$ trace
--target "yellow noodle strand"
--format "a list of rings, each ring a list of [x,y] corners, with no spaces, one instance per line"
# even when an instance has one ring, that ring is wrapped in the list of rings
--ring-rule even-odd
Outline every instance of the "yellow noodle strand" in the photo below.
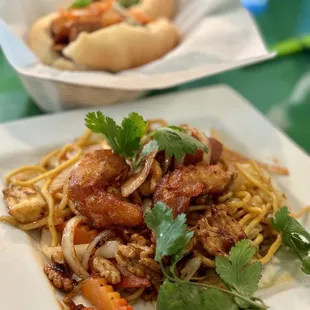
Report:
[[[40,220],[36,221],[32,223],[27,224],[23,224],[15,220],[15,219],[10,216],[0,216],[0,222],[4,222],[11,225],[16,227],[21,230],[27,231],[39,228],[47,224],[48,220],[48,217],[43,218]]]
[[[229,207],[234,208],[238,208],[242,207],[250,202],[251,198],[251,197],[250,193],[245,191],[240,191],[242,192],[237,192],[236,195],[238,198],[242,198],[242,200],[238,201],[230,201],[228,204]]]
[[[66,153],[70,151],[69,150],[74,148],[75,146],[71,144],[67,144],[69,145],[66,145],[62,148],[57,156],[58,165],[59,164],[60,164],[63,157],[65,157]]]
[[[253,184],[257,187],[261,189],[265,194],[269,195],[270,193],[261,182],[260,182],[253,177],[246,171],[245,170],[240,164],[236,164],[236,166],[239,171],[249,182]]]
[[[55,193],[54,196],[56,199],[61,200],[63,199],[63,193]]]
[[[47,165],[51,159],[57,155],[59,153],[60,149],[59,148],[57,149],[52,151],[42,158],[39,164],[40,167],[44,167],[47,166]]]
[[[78,215],[80,214],[75,207],[72,201],[70,200],[68,200],[68,204],[70,209],[73,214]]]
[[[215,261],[208,258],[203,255],[198,251],[195,250],[193,251],[195,256],[200,258],[201,260],[202,265],[204,265],[206,267],[215,268],[215,266],[216,268]]]
[[[262,173],[261,170],[258,165],[255,161],[250,161],[250,162],[252,166],[255,170],[262,181],[265,181],[268,185],[269,183],[269,187],[271,187],[271,191],[269,193],[270,197],[271,195],[273,210],[273,214],[274,214],[278,211],[279,207],[277,196],[275,195],[273,187],[271,183],[271,180],[266,178]]]
[[[256,215],[252,214],[246,214],[239,222],[240,225],[243,226]]]
[[[265,208],[264,206],[264,211],[262,215],[258,216],[251,221],[247,227],[246,226],[245,232],[247,235],[257,226],[266,215],[270,208],[270,204],[268,204]]]
[[[23,172],[27,172],[31,171],[44,173],[45,171],[46,173],[46,169],[42,168],[44,167],[36,166],[23,166],[23,167],[16,169],[10,173],[6,176],[6,183],[10,183],[11,182],[11,178],[16,175]]]
[[[83,135],[75,142],[75,145],[79,147],[83,147],[87,142],[87,140],[91,137],[92,133],[92,131],[88,129],[87,129]]]
[[[297,213],[291,213],[291,216],[295,218],[299,218],[303,216],[305,213],[310,212],[310,206],[308,206],[303,208],[302,207],[301,211],[300,211]]]
[[[228,192],[228,193],[224,195],[219,197],[218,200],[220,202],[224,202],[233,196],[233,192]]]
[[[52,179],[47,179],[42,189],[42,195],[45,199],[47,201],[49,210],[48,221],[48,227],[50,232],[52,236],[52,244],[51,246],[53,247],[58,245],[58,235],[55,227],[54,200],[48,189],[51,183]]]
[[[57,211],[57,214],[61,213],[66,207],[68,205],[69,199],[68,195],[69,189],[69,183],[70,182],[66,181],[63,187],[63,189],[62,198],[60,203],[56,211]]]
[[[252,242],[252,243],[254,246],[258,246],[263,242],[264,238],[264,237],[260,232],[256,237]]]
[[[259,261],[263,264],[265,264],[269,262],[273,257],[277,251],[280,247],[282,243],[282,239],[280,235],[278,235],[276,240],[275,241],[270,247],[268,250],[267,254],[262,258]]]
[[[246,212],[242,209],[240,210],[234,214],[233,215],[234,218],[236,219],[240,219],[245,213]]]
[[[82,151],[83,150],[79,149],[78,153],[73,157],[65,162],[54,169],[46,172],[37,177],[27,181],[23,181],[13,180],[13,183],[16,185],[20,185],[25,186],[34,184],[43,179],[47,178],[51,178],[57,175],[59,172],[72,165],[79,159],[82,152]]]
[[[247,212],[258,215],[262,214],[263,212],[260,208],[256,207],[245,207],[247,206],[243,207],[243,209]]]

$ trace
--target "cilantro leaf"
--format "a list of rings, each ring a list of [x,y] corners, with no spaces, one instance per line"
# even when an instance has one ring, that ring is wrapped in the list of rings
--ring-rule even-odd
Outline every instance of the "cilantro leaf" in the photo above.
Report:
[[[221,256],[216,257],[216,271],[219,275],[232,289],[236,291],[240,294],[246,296],[252,296],[257,289],[259,281],[261,277],[262,267],[261,263],[257,262],[250,264],[250,262],[253,258],[255,253],[255,249],[251,248],[251,244],[249,240],[242,240],[235,245],[231,250],[228,258]]]
[[[188,134],[184,132],[179,128],[173,127],[163,127],[158,129],[153,132],[153,137],[158,143],[160,151],[165,150],[167,156],[174,156],[178,159],[180,159],[186,154],[193,154],[199,149],[201,149],[208,153],[208,147],[202,143]]]
[[[128,119],[130,119],[135,124],[136,128],[136,133],[139,137],[143,137],[143,136],[146,132],[147,126],[147,122],[145,121],[144,120],[142,116],[135,112],[133,112],[129,114]],[[126,121],[126,118],[123,120]]]
[[[274,218],[271,218],[271,222],[273,227],[276,231],[280,232],[286,229],[289,225],[291,221],[288,208],[286,207],[281,207],[276,213]]]
[[[133,156],[140,148],[140,142],[146,131],[147,124],[139,114],[135,113],[131,113],[129,116],[122,121],[122,128],[120,129],[119,144],[121,149],[120,153],[127,154],[122,156],[129,158]]]
[[[102,133],[108,141],[113,150],[117,149],[118,147],[117,136],[118,138],[120,128],[119,127],[112,118],[108,117],[104,115],[99,111],[97,112],[92,112],[88,113],[85,119],[85,123],[86,127],[87,127],[95,133]]]
[[[175,220],[173,217],[172,212],[163,202],[157,202],[153,208],[145,212],[145,221],[148,227],[154,231],[156,235],[156,249],[155,260],[160,262],[163,256],[173,256],[174,264],[183,257],[185,247],[189,241],[193,236],[193,232],[187,232],[186,218],[185,214],[178,215]]]
[[[102,133],[105,137],[112,148],[114,152],[128,159],[132,158],[135,154],[140,148],[140,143],[142,136],[146,133],[147,124],[139,114],[135,113],[131,113],[128,117],[123,119],[121,126],[117,125],[113,119],[104,115],[104,114],[99,111],[97,112],[91,112],[87,114],[85,121],[86,126],[91,130],[96,133]]]
[[[310,234],[303,227],[298,221],[290,216],[289,211],[287,207],[283,207],[278,210],[274,217],[270,220],[273,227],[277,232],[281,233],[282,239],[282,244],[292,249],[297,255],[300,259],[302,263],[302,267],[301,268],[304,273],[310,274],[310,259],[308,256],[310,249]]]
[[[157,310],[201,310],[199,309],[208,310],[238,310],[238,306],[234,302],[232,298],[226,294],[216,289],[207,289],[198,287],[192,284],[173,283],[167,280],[163,284],[160,289],[157,304]]]
[[[93,3],[93,0],[75,0],[71,5],[70,7],[73,8],[82,8],[88,6],[92,3]]]
[[[139,3],[140,0],[118,0],[118,1],[123,7],[128,8],[138,3]]]
[[[310,275],[310,257],[308,256],[302,259],[302,265],[301,269],[305,274]]]

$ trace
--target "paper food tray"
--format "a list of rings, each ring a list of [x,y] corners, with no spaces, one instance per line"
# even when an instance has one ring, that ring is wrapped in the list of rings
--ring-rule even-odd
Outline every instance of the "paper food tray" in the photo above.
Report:
[[[268,52],[253,20],[246,10],[241,7],[239,0],[180,0],[178,12],[175,21],[182,33],[183,37],[182,43],[170,53],[158,60],[141,67],[114,74],[106,72],[90,71],[63,71],[43,65],[24,43],[31,24],[43,15],[47,14],[66,4],[65,0],[0,0],[0,44],[7,59],[20,76],[25,87],[33,99],[43,110],[52,112],[68,108],[86,106],[95,106],[135,99],[150,90],[167,88],[191,81],[203,77],[273,57]]]

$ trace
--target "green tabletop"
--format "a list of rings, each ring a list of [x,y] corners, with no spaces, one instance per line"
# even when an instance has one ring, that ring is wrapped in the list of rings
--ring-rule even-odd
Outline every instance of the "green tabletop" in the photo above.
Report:
[[[310,154],[310,55],[309,51],[276,58],[267,62],[228,72],[163,91],[151,92],[151,96],[160,93],[169,92],[216,84],[227,84],[234,88],[251,102],[274,123],[283,130]],[[256,18],[258,24],[268,45],[271,46],[285,39],[310,34],[310,0],[270,0],[269,8],[264,14]],[[42,113],[31,100],[23,88],[17,76],[9,66],[0,51],[0,122],[18,119]]]

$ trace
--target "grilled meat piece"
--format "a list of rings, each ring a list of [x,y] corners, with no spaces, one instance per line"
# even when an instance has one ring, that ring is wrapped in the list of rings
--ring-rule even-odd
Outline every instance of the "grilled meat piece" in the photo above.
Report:
[[[195,234],[198,239],[201,243],[206,251],[212,256],[223,255],[227,255],[232,247],[239,241],[247,237],[240,224],[226,212],[224,206],[215,206],[217,207],[212,207],[208,210],[203,218],[198,221],[196,231],[195,229]]]
[[[222,166],[218,165],[213,165],[197,164],[199,165],[182,167],[173,171],[160,180],[156,188],[154,195],[154,203],[161,201],[165,203],[168,207],[172,209],[175,216],[186,211],[190,203],[190,199],[199,195],[206,194],[211,194],[222,193],[230,183],[231,179],[231,175],[226,172]]]
[[[12,185],[3,190],[4,198],[10,214],[13,218],[22,223],[29,223],[42,219],[46,214],[47,208],[47,204],[45,200],[39,192],[34,189],[30,187]]]

